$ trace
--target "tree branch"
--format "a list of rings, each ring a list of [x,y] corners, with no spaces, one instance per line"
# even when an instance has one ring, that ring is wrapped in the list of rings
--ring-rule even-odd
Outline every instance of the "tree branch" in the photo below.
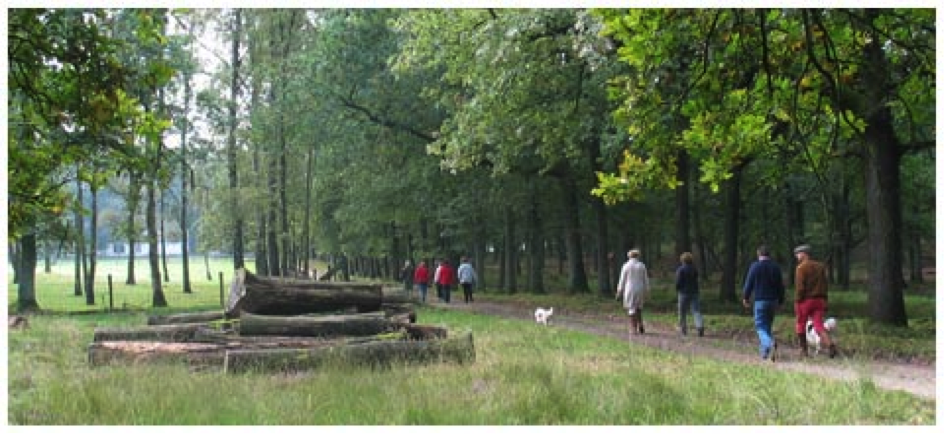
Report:
[[[376,124],[389,128],[406,132],[429,143],[433,143],[436,139],[431,135],[418,130],[412,127],[392,120],[381,116],[373,112],[368,108],[358,104],[353,99],[353,97],[344,97],[336,94],[336,96],[343,106],[360,113],[364,115],[367,119]]]

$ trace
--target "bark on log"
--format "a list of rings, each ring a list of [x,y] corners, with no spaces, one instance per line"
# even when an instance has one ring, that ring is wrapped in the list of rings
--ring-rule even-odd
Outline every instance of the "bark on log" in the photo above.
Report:
[[[197,367],[222,367],[226,350],[261,350],[322,348],[326,347],[356,345],[379,341],[405,341],[408,335],[404,332],[375,336],[335,339],[303,338],[295,337],[248,337],[214,334],[211,330],[207,336],[212,336],[213,342],[178,342],[122,341],[93,342],[88,347],[88,360],[91,367],[112,364],[182,363]]]
[[[344,336],[362,336],[375,335],[393,329],[391,322],[387,320],[383,312],[375,312],[362,314],[344,315],[298,316],[267,316],[251,314],[242,311],[240,315],[239,334],[243,336],[258,336],[262,335],[283,336],[312,336],[321,337]]]
[[[153,341],[176,342],[187,342],[192,341],[199,330],[210,328],[205,324],[171,324],[167,325],[161,325],[138,327],[108,328],[95,328],[92,342],[115,341]]]
[[[380,341],[354,345],[335,346],[320,348],[264,350],[238,350],[226,351],[224,359],[224,372],[235,373],[250,371],[268,372],[299,371],[318,368],[330,364],[349,366],[387,367],[396,363],[424,363],[441,362],[472,363],[476,357],[471,333],[466,333],[455,338],[430,341]]]
[[[196,323],[204,323],[224,319],[224,313],[219,310],[211,311],[184,313],[169,315],[152,315],[148,317],[147,324],[152,325],[181,324]]]
[[[229,299],[225,310],[227,317],[235,317],[241,311],[261,315],[297,315],[338,311],[354,307],[358,312],[370,312],[379,310],[383,302],[382,286],[378,284],[352,283],[332,283],[309,281],[265,279],[254,275],[243,268],[236,272],[231,285]]]
[[[225,358],[225,348],[217,344],[199,343],[181,343],[134,341],[112,341],[108,342],[93,342],[88,347],[88,359],[90,366],[94,367],[117,363],[124,364],[180,363],[196,367],[213,366],[222,366]]]

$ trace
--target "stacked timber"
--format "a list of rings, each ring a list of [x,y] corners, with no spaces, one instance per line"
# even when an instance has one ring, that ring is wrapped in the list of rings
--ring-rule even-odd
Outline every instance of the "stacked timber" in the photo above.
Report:
[[[88,349],[89,364],[93,366],[121,363],[147,363],[164,362],[183,363],[196,369],[219,368],[227,372],[266,371],[292,371],[318,368],[327,364],[337,364],[379,367],[394,363],[473,362],[475,355],[471,332],[452,337],[446,328],[416,324],[416,312],[410,299],[402,294],[386,294],[380,285],[360,283],[270,279],[256,276],[245,270],[238,270],[231,285],[228,302],[222,310],[149,317],[146,326],[117,328],[97,328]]]

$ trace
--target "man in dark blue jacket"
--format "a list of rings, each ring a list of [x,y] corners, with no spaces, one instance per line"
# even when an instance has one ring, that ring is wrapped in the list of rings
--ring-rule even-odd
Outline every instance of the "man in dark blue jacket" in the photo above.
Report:
[[[743,305],[747,308],[751,307],[750,301],[753,295],[753,310],[755,327],[760,341],[759,350],[763,360],[777,361],[777,344],[774,338],[772,328],[776,309],[784,303],[785,291],[781,270],[778,264],[771,259],[768,246],[762,245],[757,250],[758,260],[751,264],[744,283],[742,301]]]

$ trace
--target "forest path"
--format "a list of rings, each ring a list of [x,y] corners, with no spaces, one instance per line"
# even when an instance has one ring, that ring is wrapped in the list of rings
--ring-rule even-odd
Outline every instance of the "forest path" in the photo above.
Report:
[[[749,333],[738,335],[719,335],[708,329],[704,337],[699,338],[691,331],[688,336],[679,336],[674,327],[670,329],[647,321],[645,335],[630,335],[628,331],[628,318],[609,315],[594,315],[571,313],[557,309],[551,319],[551,325],[605,336],[609,336],[639,345],[643,345],[668,351],[742,363],[764,364],[779,369],[818,375],[828,379],[852,381],[868,377],[876,386],[890,390],[899,390],[932,400],[936,400],[936,373],[934,364],[886,360],[868,360],[844,358],[841,354],[842,347],[840,342],[840,356],[830,360],[823,352],[815,358],[802,360],[796,347],[781,343],[777,363],[771,363],[760,360],[757,351],[756,335]],[[437,307],[508,318],[524,319],[533,322],[534,308],[493,302],[477,301],[468,304],[460,302],[442,303],[434,301],[432,305]]]

